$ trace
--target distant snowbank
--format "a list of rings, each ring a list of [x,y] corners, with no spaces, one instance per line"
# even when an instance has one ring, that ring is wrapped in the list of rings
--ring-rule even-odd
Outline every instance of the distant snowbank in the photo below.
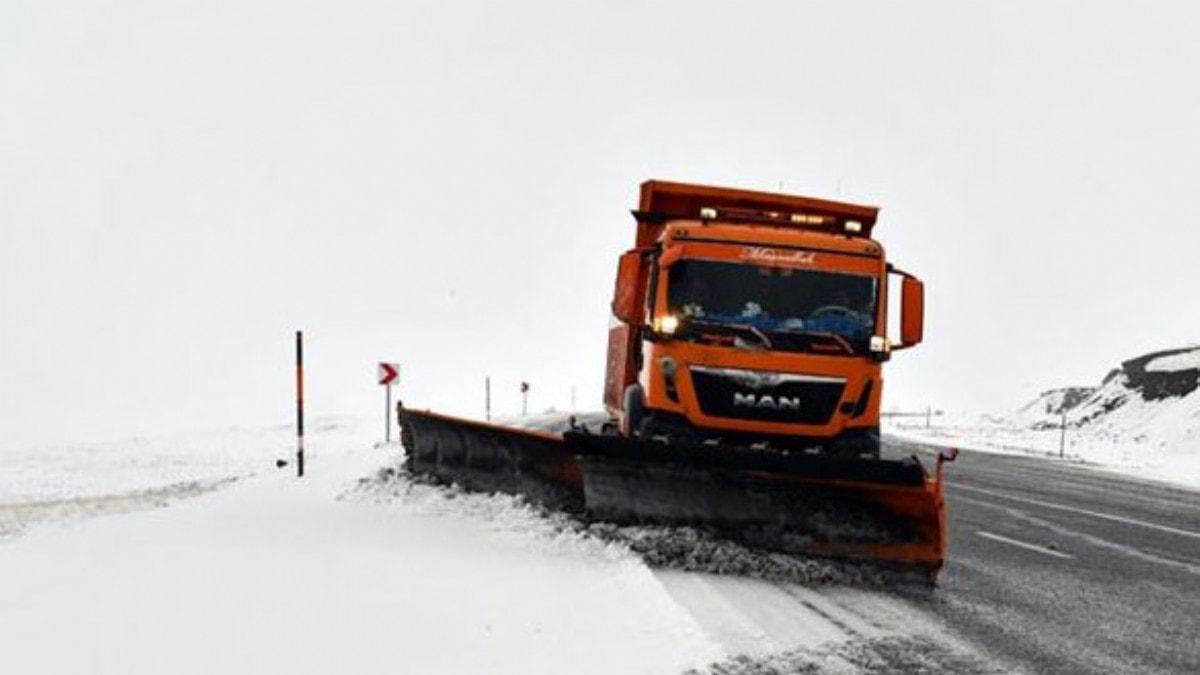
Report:
[[[295,431],[291,425],[258,428],[236,428],[144,437],[98,443],[59,444],[0,450],[0,537],[20,534],[31,526],[50,522],[69,523],[93,517],[152,509],[227,486],[236,481],[264,473],[278,472],[276,459],[293,460],[295,451]],[[315,418],[309,425],[307,436],[309,461],[318,461],[321,454],[357,445],[367,447],[375,440],[367,430],[376,427],[376,419],[369,424],[355,418]]]
[[[1125,362],[1109,373],[1099,386],[1062,388],[1048,391],[1010,415],[942,418],[930,429],[919,424],[896,422],[885,426],[885,431],[909,439],[994,451],[1022,453],[1058,457],[1061,442],[1066,459],[1090,462],[1144,477],[1200,488],[1200,348],[1192,347],[1145,354]]]
[[[295,452],[295,430],[291,424],[273,427],[224,429],[143,437],[96,443],[57,444],[0,450],[0,503],[24,500],[67,499],[121,494],[185,483],[211,483],[274,469],[276,458],[291,459]],[[319,444],[326,439],[350,435],[364,436],[360,429],[366,426],[356,419],[331,417],[311,420],[307,430],[308,437]],[[357,441],[369,443],[373,439],[367,434]]]

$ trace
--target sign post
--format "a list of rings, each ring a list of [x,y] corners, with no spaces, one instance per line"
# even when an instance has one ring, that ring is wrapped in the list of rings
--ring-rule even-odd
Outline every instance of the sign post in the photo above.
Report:
[[[296,370],[297,423],[297,477],[304,477],[304,428],[303,405],[303,348],[302,331],[296,331],[295,336]]]
[[[1059,455],[1060,459],[1064,458],[1065,454],[1065,440],[1067,424],[1067,415],[1065,409],[1061,414],[1060,440]]]
[[[527,416],[527,403],[530,386],[527,382],[522,381],[520,384],[520,391],[522,395],[522,417]]]
[[[385,442],[390,443],[391,413],[391,391],[392,383],[398,380],[400,367],[399,364],[393,363],[379,362],[377,370],[377,378],[378,384],[385,386]]]

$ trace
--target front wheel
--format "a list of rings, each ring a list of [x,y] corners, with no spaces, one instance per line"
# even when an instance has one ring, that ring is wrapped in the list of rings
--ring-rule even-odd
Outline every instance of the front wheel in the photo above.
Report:
[[[646,413],[638,429],[638,435],[644,439],[669,443],[686,444],[695,444],[699,442],[699,438],[694,429],[674,416],[652,412]]]
[[[877,459],[881,458],[881,444],[879,431],[877,427],[846,430],[829,444],[827,451],[829,455],[834,457],[852,459],[856,458]]]
[[[632,384],[625,389],[623,400],[623,407],[620,428],[621,435],[632,439],[640,427],[645,416],[644,395],[640,384]]]

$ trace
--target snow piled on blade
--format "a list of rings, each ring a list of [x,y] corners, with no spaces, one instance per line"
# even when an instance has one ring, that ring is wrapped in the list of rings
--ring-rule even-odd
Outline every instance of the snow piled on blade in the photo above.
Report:
[[[534,535],[546,550],[572,550],[609,559],[633,558],[652,567],[738,576],[809,585],[840,584],[863,586],[884,586],[915,581],[903,572],[867,563],[807,557],[758,548],[727,539],[708,529],[689,526],[624,525],[589,521],[581,516],[544,508],[515,495],[474,493],[411,474],[403,469],[386,468],[363,480],[344,498],[396,503],[412,514],[435,515],[453,513],[487,522],[494,531]]]
[[[582,529],[587,535],[621,543],[653,567],[757,578],[806,585],[841,584],[864,586],[884,586],[902,581],[913,581],[903,575],[868,563],[856,563],[840,560],[813,558],[756,548],[723,538],[709,531],[697,527],[641,526],[620,526],[607,523],[594,523]]]
[[[489,494],[466,491],[455,485],[443,485],[421,476],[414,476],[403,469],[388,468],[379,469],[373,476],[360,479],[355,487],[342,495],[341,499],[367,501],[379,504],[392,504],[403,509],[406,514],[428,518],[447,517],[471,519],[488,525],[488,536],[505,538],[546,553],[573,553],[608,561],[638,563],[627,548],[603,539],[581,536],[577,522],[567,515],[534,505],[519,496],[500,493]]]
[[[1010,415],[939,418],[937,425],[928,428],[921,422],[894,421],[884,430],[903,438],[942,445],[953,444],[972,449],[1035,454],[1057,458],[1066,427],[1063,455],[1069,460],[1095,463],[1136,475],[1200,488],[1200,348],[1190,347],[1146,354],[1126,361],[1109,373],[1099,386],[1062,388],[1048,391]]]

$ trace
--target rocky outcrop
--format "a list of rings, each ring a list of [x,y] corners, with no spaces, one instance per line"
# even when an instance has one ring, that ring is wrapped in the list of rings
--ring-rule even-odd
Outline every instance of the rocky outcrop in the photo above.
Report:
[[[1200,348],[1184,348],[1151,353],[1124,362],[1118,372],[1123,373],[1129,388],[1140,393],[1145,400],[1152,401],[1186,396],[1200,387]]]
[[[1193,399],[1183,400],[1200,388],[1200,346],[1152,352],[1123,362],[1120,367],[1109,372],[1099,387],[1071,387],[1049,390],[1021,408],[1013,421],[1032,429],[1058,428],[1066,414],[1068,426],[1078,428],[1109,420],[1115,412],[1122,411],[1119,423],[1140,421],[1178,402],[1188,408],[1196,407]],[[1135,402],[1137,411],[1130,408]]]

